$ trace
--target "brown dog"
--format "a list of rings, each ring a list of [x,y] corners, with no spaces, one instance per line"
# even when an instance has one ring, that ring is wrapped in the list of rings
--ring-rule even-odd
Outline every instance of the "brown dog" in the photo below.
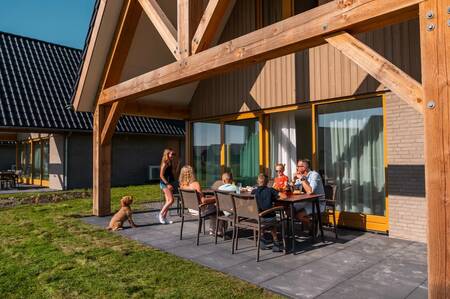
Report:
[[[121,207],[120,209],[112,218],[107,229],[110,230],[116,231],[117,230],[122,229],[123,224],[127,218],[129,222],[132,227],[137,227],[133,221],[132,218],[132,211],[130,207],[134,199],[130,196],[125,196],[120,200]]]

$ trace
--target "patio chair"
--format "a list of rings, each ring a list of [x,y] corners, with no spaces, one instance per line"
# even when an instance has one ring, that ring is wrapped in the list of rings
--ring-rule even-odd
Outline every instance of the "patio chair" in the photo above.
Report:
[[[336,240],[338,237],[337,231],[336,212],[336,199],[337,187],[338,186],[329,184],[324,186],[325,195],[326,203],[325,209],[326,211],[327,221],[330,225],[329,220],[329,214],[331,211],[333,218],[333,223],[332,230],[334,231]]]
[[[230,192],[224,191],[215,191],[216,205],[216,221],[215,240],[215,244],[217,244],[217,240],[219,225],[219,221],[222,221],[228,224],[229,223],[233,228],[233,232],[234,234],[235,212],[235,206],[234,201]],[[222,227],[222,235],[225,239],[225,224]],[[232,252],[234,255],[234,248],[232,245]]]
[[[179,189],[181,200],[181,223],[180,236],[180,240],[182,240],[183,229],[184,225],[185,217],[187,215],[191,216],[191,214],[185,210],[190,209],[198,211],[197,215],[198,225],[196,244],[198,247],[199,243],[199,237],[201,230],[202,225],[206,220],[208,218],[216,212],[209,213],[202,211],[205,208],[210,205],[214,205],[214,203],[202,204],[200,199],[201,197],[200,193],[195,190],[183,189]]]
[[[277,206],[267,210],[260,212],[256,201],[253,196],[243,195],[237,195],[233,194],[232,196],[235,204],[235,222],[233,236],[233,245],[236,251],[238,250],[239,228],[252,230],[256,232],[257,252],[256,261],[259,262],[260,256],[260,241],[261,235],[265,230],[273,227],[274,226],[281,226],[281,230],[282,240],[284,248],[283,252],[286,253],[286,248],[284,230],[284,208],[281,206]],[[262,223],[262,217],[272,212],[278,212],[280,218],[276,222],[270,223]]]

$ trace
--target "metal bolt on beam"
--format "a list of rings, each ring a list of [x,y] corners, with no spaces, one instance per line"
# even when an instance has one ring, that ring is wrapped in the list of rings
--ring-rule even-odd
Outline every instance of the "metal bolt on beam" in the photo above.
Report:
[[[327,30],[328,26],[327,24],[323,24],[322,27],[323,30]]]
[[[436,105],[435,101],[428,101],[427,104],[427,108],[429,109],[433,109],[437,106]]]
[[[428,19],[432,19],[434,16],[434,12],[430,10],[430,12],[429,10],[426,14],[426,18]]]
[[[428,24],[427,27],[427,31],[433,31],[436,27],[436,25],[432,23],[430,24]]]

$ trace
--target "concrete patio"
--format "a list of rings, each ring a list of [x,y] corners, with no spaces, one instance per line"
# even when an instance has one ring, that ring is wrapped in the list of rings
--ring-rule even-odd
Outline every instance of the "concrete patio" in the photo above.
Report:
[[[295,254],[272,253],[270,250],[261,252],[261,262],[255,263],[256,251],[253,240],[241,238],[239,242],[239,250],[235,255],[231,255],[231,240],[219,240],[216,246],[212,237],[201,234],[200,246],[195,246],[196,222],[186,222],[182,240],[179,240],[180,224],[177,217],[172,217],[176,222],[171,225],[160,225],[157,221],[157,212],[143,212],[134,214],[135,221],[140,227],[133,229],[127,227],[118,234],[142,243],[239,278],[279,294],[297,298],[427,298],[427,257],[425,244],[395,239],[380,235],[347,230],[339,230],[339,239],[335,240],[331,232],[326,232],[326,241],[313,244],[306,238],[298,238]],[[106,227],[111,217],[86,217],[83,221],[101,227]]]

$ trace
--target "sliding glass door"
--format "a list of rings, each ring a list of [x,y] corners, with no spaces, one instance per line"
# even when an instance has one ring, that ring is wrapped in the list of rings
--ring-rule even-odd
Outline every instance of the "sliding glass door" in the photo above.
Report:
[[[244,120],[234,121],[225,123],[224,127],[225,137],[224,135],[225,157],[225,169],[232,172],[235,180],[242,183],[244,185],[255,185],[257,176],[260,170],[259,143],[259,123],[257,119],[248,119]]]
[[[382,216],[386,216],[384,153],[384,143],[382,97],[317,105],[317,143],[319,168],[323,174],[326,181],[337,184],[337,207],[340,211]]]

